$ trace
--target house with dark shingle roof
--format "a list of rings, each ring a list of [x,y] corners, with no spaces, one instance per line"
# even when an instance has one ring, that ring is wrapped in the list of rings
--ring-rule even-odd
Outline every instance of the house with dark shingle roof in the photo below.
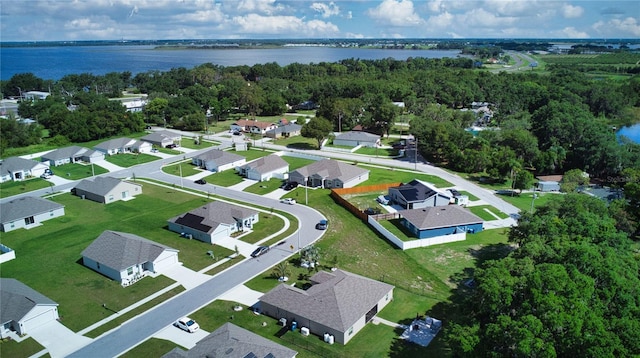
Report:
[[[61,148],[52,151],[41,156],[41,162],[48,162],[50,166],[56,166],[70,163],[74,163],[78,161],[82,161],[82,156],[88,149],[83,147],[75,146],[71,146],[67,147]]]
[[[160,244],[133,234],[106,230],[81,253],[84,265],[120,283],[124,286],[135,282],[150,273],[160,273],[178,263],[178,250]]]
[[[339,134],[334,138],[333,143],[335,145],[354,147],[360,146],[365,147],[375,147],[380,145],[380,136],[370,133],[362,131],[351,131],[345,132]]]
[[[416,179],[415,179],[410,182],[396,187],[390,187],[388,190],[388,195],[392,201],[392,202],[401,206],[406,209],[415,209],[427,207],[442,206],[449,205],[452,199],[448,194],[439,190],[434,186]]]
[[[468,233],[474,233],[482,231],[483,227],[483,220],[463,207],[456,205],[448,205],[450,206],[429,207],[417,209],[399,211],[401,218],[400,222],[404,226],[418,238],[422,239],[445,235],[470,232]]]
[[[142,193],[142,185],[126,181],[112,177],[107,176],[105,177],[96,177],[92,179],[85,179],[78,183],[70,192],[74,195],[101,203],[106,204],[122,200],[126,201],[132,199],[137,195]]]
[[[64,205],[38,197],[27,196],[16,199],[0,204],[0,222],[2,232],[7,232],[21,228],[27,229],[41,225],[42,222],[65,215]]]
[[[192,163],[196,166],[214,172],[219,172],[240,166],[246,164],[246,158],[244,157],[230,152],[217,149],[212,149],[214,150],[207,151],[193,158]]]
[[[289,182],[296,182],[301,185],[307,185],[312,187],[335,188],[349,188],[366,181],[369,177],[369,170],[364,169],[354,165],[330,159],[323,159],[306,166],[297,169],[289,174]]]
[[[154,132],[140,138],[141,140],[163,148],[170,144],[179,143],[181,139],[181,135],[180,134],[164,130],[160,131]]]
[[[49,167],[43,163],[40,163],[36,161],[19,157],[10,157],[0,161],[0,182],[15,181],[21,181],[31,177],[40,177]]]
[[[294,123],[289,123],[278,126],[277,128],[266,131],[264,136],[275,139],[282,138],[288,138],[288,137],[300,135],[302,126]]]
[[[194,347],[186,351],[180,348],[176,348],[161,357],[163,358],[194,358],[213,357],[236,358],[292,358],[296,356],[297,352],[277,343],[231,323],[226,323],[196,343]]]
[[[20,336],[30,333],[34,329],[51,322],[54,322],[59,319],[58,310],[58,304],[45,296],[19,281],[11,278],[0,278],[0,338],[7,338],[11,331]]]
[[[259,217],[258,212],[253,209],[220,201],[215,201],[168,220],[168,229],[188,237],[212,244],[222,239],[229,237],[236,232],[252,229],[254,224],[259,221]]]
[[[152,144],[148,142],[133,139],[129,138],[117,138],[109,140],[100,143],[94,147],[94,149],[103,153],[106,155],[111,155],[125,153],[134,153],[136,152],[141,153],[150,152],[152,148]]]
[[[264,181],[270,180],[271,178],[284,179],[289,171],[289,164],[278,155],[273,154],[265,157],[259,158],[240,167],[235,167],[239,174],[251,180]]]
[[[281,284],[258,299],[262,313],[279,320],[283,318],[289,323],[295,321],[298,327],[307,327],[311,333],[322,336],[326,333],[334,336],[335,342],[346,344],[359,331],[381,310],[392,300],[394,286],[341,270],[337,270],[333,272],[321,271],[310,278],[312,286],[306,290],[285,284]]]

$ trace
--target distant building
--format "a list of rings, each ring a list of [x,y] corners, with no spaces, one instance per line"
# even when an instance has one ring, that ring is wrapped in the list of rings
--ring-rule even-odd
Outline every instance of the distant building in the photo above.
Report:
[[[129,200],[142,193],[142,185],[107,176],[103,177],[96,177],[92,179],[85,179],[78,183],[71,191],[74,195],[104,204],[107,204],[118,201],[124,201]]]
[[[192,162],[195,166],[214,172],[219,172],[246,164],[246,158],[244,157],[230,152],[217,149],[212,149],[201,154],[195,157],[193,157]]]
[[[276,139],[283,138],[287,138],[293,136],[298,136],[301,132],[302,126],[294,123],[289,123],[281,125],[274,129],[268,130],[265,134],[266,137]]]
[[[289,182],[296,182],[301,185],[306,185],[311,187],[334,188],[349,188],[357,185],[365,181],[369,178],[369,170],[360,167],[335,160],[323,159],[298,169],[289,173]]]
[[[257,159],[240,167],[235,167],[239,174],[251,180],[264,181],[270,180],[271,178],[284,179],[289,171],[289,164],[278,155],[273,154],[268,156]]]
[[[47,98],[50,94],[49,92],[37,91],[28,91],[22,93],[22,97],[25,99],[30,100],[43,100]]]
[[[422,239],[445,235],[468,232],[473,233],[482,231],[483,227],[483,220],[463,207],[455,205],[430,207],[408,210],[403,210],[398,212],[401,216],[400,222],[404,226],[418,238]]]
[[[452,198],[447,194],[439,190],[432,185],[415,179],[410,182],[396,187],[390,187],[388,190],[388,195],[393,203],[397,204],[406,209],[415,209],[428,207],[443,206],[449,205]]]
[[[41,162],[48,162],[50,166],[56,166],[70,163],[74,163],[78,161],[82,161],[82,157],[84,153],[88,151],[88,149],[83,147],[75,146],[69,146],[52,151],[41,156]]]
[[[380,136],[366,132],[362,131],[352,131],[348,132],[344,132],[339,134],[334,138],[333,143],[335,145],[354,147],[360,146],[367,147],[375,147],[380,145]]]

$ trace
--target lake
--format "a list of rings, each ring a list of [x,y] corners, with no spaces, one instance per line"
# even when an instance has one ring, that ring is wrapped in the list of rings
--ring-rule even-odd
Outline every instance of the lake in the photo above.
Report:
[[[624,136],[628,138],[635,143],[640,144],[640,123],[630,126],[626,126],[619,129],[616,133],[618,137]]]
[[[157,70],[165,72],[173,68],[184,67],[189,69],[204,63],[211,63],[227,67],[241,65],[254,66],[252,65],[274,62],[282,66],[294,63],[307,64],[325,62],[334,62],[351,58],[373,60],[388,58],[399,60],[418,57],[432,58],[457,57],[461,52],[457,50],[416,50],[370,49],[310,46],[297,46],[262,49],[155,49],[155,45],[123,45],[119,46],[64,46],[42,47],[0,47],[0,79],[7,80],[16,74],[30,72],[42,79],[58,80],[66,75],[72,74],[91,73],[95,75],[103,75],[110,72],[131,72],[134,76],[138,73]]]

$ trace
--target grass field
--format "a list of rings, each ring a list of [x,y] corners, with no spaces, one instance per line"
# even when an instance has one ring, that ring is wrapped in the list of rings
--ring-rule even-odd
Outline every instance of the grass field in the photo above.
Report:
[[[0,340],[0,357],[29,357],[39,352],[45,348],[32,338],[28,338],[20,342],[17,342],[13,340]]]
[[[227,187],[235,185],[240,183],[244,180],[242,176],[237,173],[235,169],[230,169],[222,172],[214,173],[210,175],[205,177],[205,180],[209,183],[221,186]]]
[[[181,141],[180,142],[180,146],[186,148],[198,150],[198,149],[202,149],[214,146],[220,144],[208,141],[204,141],[204,140],[199,144],[195,144],[195,142],[193,138],[186,137],[182,137]]]
[[[490,221],[499,219],[504,219],[508,218],[508,215],[499,211],[498,209],[492,206],[488,205],[481,205],[479,206],[472,206],[467,208],[474,214],[481,218],[485,221]],[[490,214],[493,213],[494,215]]]
[[[290,156],[283,155],[281,158],[285,160],[289,165],[289,170],[292,171],[313,163],[315,161],[313,160],[307,159]]]
[[[191,159],[188,160],[179,162],[179,163],[167,165],[162,167],[162,171],[168,174],[178,176],[186,177],[200,173],[202,173],[202,170],[193,165]]]
[[[156,156],[151,155],[142,153],[138,154],[133,154],[126,153],[122,154],[112,155],[105,157],[105,160],[115,165],[126,168],[136,165],[154,161],[161,159]]]
[[[54,174],[66,179],[71,180],[76,180],[85,178],[96,175],[100,175],[109,172],[106,169],[95,164],[91,165],[91,164],[70,163],[53,167],[52,170]]]
[[[52,185],[47,181],[40,178],[33,178],[28,180],[20,181],[12,181],[0,183],[0,197],[4,198],[36,190],[50,187]]]
[[[362,186],[389,183],[395,183],[400,182],[407,183],[414,179],[418,179],[430,183],[439,188],[449,187],[453,185],[447,181],[436,176],[421,173],[408,170],[388,168],[382,168],[375,166],[371,166],[364,164],[360,164],[358,165],[370,171],[369,179],[358,186]]]
[[[282,184],[284,180],[272,178],[268,181],[256,182],[248,187],[244,189],[244,191],[260,195],[263,195],[271,192],[279,188]]]

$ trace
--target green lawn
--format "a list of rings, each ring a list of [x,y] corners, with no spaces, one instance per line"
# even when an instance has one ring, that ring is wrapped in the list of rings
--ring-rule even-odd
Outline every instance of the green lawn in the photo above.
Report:
[[[183,152],[173,149],[166,148],[162,147],[157,147],[158,151],[165,154],[174,155],[178,155],[183,154]]]
[[[470,193],[466,191],[459,191],[460,194],[468,196],[469,201],[475,201],[479,200],[479,198]]]
[[[162,171],[168,174],[172,175],[185,177],[197,174],[202,172],[202,170],[193,165],[191,160],[185,160],[187,161],[182,161],[178,163],[174,164],[167,165],[162,167]]]
[[[156,156],[142,153],[136,154],[125,153],[123,154],[119,154],[107,156],[106,155],[105,160],[115,165],[126,168],[145,163],[150,162],[161,159]]]
[[[295,157],[291,156],[283,155],[281,158],[285,160],[289,165],[289,170],[292,171],[313,163],[316,162],[313,160]]]
[[[497,218],[503,219],[508,218],[508,215],[500,211],[496,208],[490,205],[481,205],[477,206],[473,206],[467,207],[472,213],[478,216],[486,221],[498,220],[495,216],[490,214],[487,210],[499,217]]]
[[[118,357],[125,358],[154,357],[160,357],[177,347],[187,351],[187,348],[180,346],[175,343],[171,341],[160,339],[155,338],[151,338],[146,341],[123,354]]]
[[[59,165],[52,168],[54,174],[66,179],[71,180],[77,180],[100,174],[108,173],[108,170],[104,168],[97,165],[73,163],[68,163],[70,164]]]
[[[254,244],[263,239],[271,234],[276,232],[280,230],[284,225],[284,221],[277,216],[266,213],[260,212],[259,215],[259,220],[258,224],[254,225],[252,232],[248,234],[241,237],[240,240],[249,243]]]
[[[441,178],[436,176],[406,170],[390,168],[382,168],[374,166],[370,166],[365,164],[360,164],[358,165],[365,169],[370,170],[369,179],[358,186],[362,186],[378,184],[402,182],[404,183],[409,182],[414,179],[418,179],[430,183],[439,188],[453,186],[452,184]]]
[[[243,182],[243,177],[238,174],[235,169],[230,169],[222,172],[214,173],[206,177],[205,178],[207,182],[217,185],[227,187]]]
[[[244,189],[244,191],[260,195],[263,195],[271,192],[279,188],[282,184],[284,180],[272,178],[268,181],[256,182],[248,187]]]
[[[17,251],[17,259],[2,264],[1,277],[13,277],[35,289],[58,303],[63,324],[76,332],[111,314],[101,306],[105,302],[107,306],[117,311],[174,282],[162,276],[152,278],[148,277],[131,286],[124,288],[115,282],[81,265],[81,252],[105,229],[133,233],[179,250],[179,258],[187,267],[197,271],[211,264],[207,251],[213,250],[216,257],[229,256],[232,251],[216,245],[212,245],[196,240],[187,240],[166,229],[166,220],[206,203],[206,199],[146,183],[143,186],[143,194],[130,201],[104,205],[67,194],[57,195],[51,199],[65,205],[65,216],[47,221],[41,226],[28,230],[18,230],[2,234],[2,243]]]
[[[246,158],[247,163],[248,162],[274,153],[273,151],[268,150],[256,149],[255,147],[246,151],[231,151],[232,153],[240,155]]]
[[[525,192],[525,193],[513,195],[497,195],[502,199],[517,207],[522,211],[530,211],[532,208],[532,203],[534,209],[545,204],[549,201],[555,198],[561,198],[563,194],[559,193],[548,193],[536,192],[535,194],[536,196],[534,200],[533,193],[529,192]]]
[[[4,340],[0,341],[0,357],[29,357],[39,352],[45,348],[32,338],[28,338],[20,342],[17,342],[13,340]]]
[[[193,138],[186,137],[182,137],[181,141],[180,142],[180,146],[183,147],[191,149],[197,149],[195,150],[211,147],[218,144],[210,141],[204,141],[204,140],[199,144],[195,144],[195,142]]]
[[[307,138],[300,136],[290,136],[292,137],[278,139],[272,142],[274,144],[285,146],[289,148],[300,149],[318,149],[316,140],[312,138]]]
[[[40,178],[34,178],[21,181],[12,181],[0,183],[0,197],[4,198],[36,190],[50,187],[52,185],[47,181]]]
[[[391,148],[378,148],[362,147],[355,151],[355,153],[360,154],[379,157],[394,157],[399,155],[399,154],[398,150]]]

